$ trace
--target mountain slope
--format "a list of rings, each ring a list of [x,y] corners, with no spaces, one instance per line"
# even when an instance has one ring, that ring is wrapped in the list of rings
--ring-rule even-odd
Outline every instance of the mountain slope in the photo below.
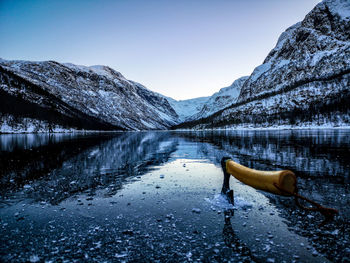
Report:
[[[201,118],[206,117],[227,107],[236,102],[243,84],[247,79],[249,77],[242,77],[234,81],[230,86],[220,89],[219,91],[208,97],[202,97],[191,99],[178,101],[168,97],[166,97],[170,104],[175,110],[179,117],[179,122],[189,121],[194,120]]]
[[[192,116],[199,113],[205,103],[210,97],[201,97],[192,99],[182,100],[177,101],[177,100],[167,97],[166,97],[168,101],[173,108],[175,110],[179,117],[179,122],[182,122],[192,118]]]
[[[321,78],[328,77],[347,71],[350,67],[350,2],[345,0],[326,0],[319,4],[305,17],[303,21],[296,24],[287,29],[280,37],[275,48],[267,56],[263,64],[256,68],[248,80],[243,86],[239,101],[243,101],[248,98],[272,90],[277,91],[298,82],[310,82]]]
[[[2,104],[6,104],[9,99],[13,102],[12,111],[3,106],[0,110],[4,120],[4,115],[12,115],[16,111],[16,118],[26,118],[48,122],[66,127],[72,127],[90,129],[121,129],[130,130],[153,129],[164,129],[176,123],[178,116],[165,98],[147,89],[138,83],[125,79],[122,74],[106,66],[96,66],[88,67],[69,64],[61,64],[53,61],[37,62],[0,60],[0,71],[1,83],[0,90],[2,94],[0,98]],[[27,111],[31,108],[32,114]]]
[[[52,61],[39,62],[21,61],[12,61],[0,60],[0,78],[1,82],[0,91],[0,132],[14,132],[63,131],[68,129],[109,130],[133,130],[166,129],[171,126],[184,121],[203,117],[218,111],[236,101],[241,87],[246,78],[242,78],[236,81],[230,86],[222,89],[211,96],[179,101],[173,99],[151,91],[138,83],[125,79],[122,74],[106,66],[80,66],[68,63],[63,64]]]
[[[258,66],[244,83],[237,102],[231,106],[207,118],[190,123],[185,123],[177,127],[196,128],[227,127],[245,126],[250,127],[264,127],[276,125],[298,125],[311,124],[322,125],[328,123],[335,125],[341,125],[345,123],[350,123],[349,110],[350,92],[350,2],[345,0],[325,0],[317,5],[302,21],[287,29],[279,38],[276,46],[268,55],[262,65]]]
[[[195,120],[201,118],[206,117],[227,107],[236,102],[240,93],[242,86],[248,78],[249,77],[241,77],[233,82],[230,86],[221,89],[206,100],[202,107],[198,113],[192,115],[189,119],[191,120]]]

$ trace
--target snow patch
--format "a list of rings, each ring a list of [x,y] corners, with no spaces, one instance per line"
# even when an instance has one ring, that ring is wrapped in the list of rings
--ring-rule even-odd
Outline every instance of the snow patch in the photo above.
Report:
[[[251,76],[250,77],[250,81],[254,82],[255,81],[262,75],[269,70],[270,70],[271,66],[271,62],[267,62],[267,63],[261,65],[255,68]]]
[[[325,0],[324,2],[329,8],[332,13],[336,13],[339,14],[340,17],[346,20],[350,20],[350,1],[348,0]]]
[[[203,105],[208,99],[210,97],[201,97],[193,99],[184,100],[180,100],[178,101],[168,97],[165,97],[168,101],[171,106],[175,111],[179,117],[180,122],[184,121],[189,117],[199,112],[201,109]]]
[[[205,201],[209,202],[214,207],[221,209],[242,209],[244,210],[252,207],[252,204],[243,198],[239,196],[235,196],[234,199],[234,205],[230,204],[224,195],[220,194],[216,194],[212,199],[208,198],[205,198]]]

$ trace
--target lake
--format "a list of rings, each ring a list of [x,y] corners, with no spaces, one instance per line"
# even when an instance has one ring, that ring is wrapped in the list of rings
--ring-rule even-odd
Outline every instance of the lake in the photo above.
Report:
[[[185,262],[348,262],[350,258],[350,203],[349,187],[350,177],[350,130],[276,130],[264,131],[136,132],[97,134],[56,134],[0,135],[0,194],[1,261],[62,262]],[[298,177],[298,187],[301,194],[326,206],[338,209],[340,214],[331,222],[320,227],[324,217],[317,212],[304,211],[296,206],[293,198],[278,196],[253,189],[231,177],[231,187],[234,191],[234,208],[220,195],[223,179],[220,161],[223,156],[230,156],[234,160],[246,166],[261,170],[291,169]]]

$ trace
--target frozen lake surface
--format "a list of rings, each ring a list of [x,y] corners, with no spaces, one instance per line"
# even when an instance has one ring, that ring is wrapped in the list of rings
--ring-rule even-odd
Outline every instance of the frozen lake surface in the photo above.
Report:
[[[349,220],[350,216],[349,192],[350,172],[350,130],[275,130],[270,131],[158,132],[138,132],[90,135],[57,134],[51,135],[0,135],[0,230],[0,261],[41,262],[47,261],[130,262],[303,262],[350,262]],[[220,161],[223,156],[230,156],[237,162],[255,169],[266,170],[291,169],[297,174],[300,193],[326,206],[338,209],[340,213],[333,222],[320,227],[323,217],[318,213],[304,211],[296,207],[293,199],[260,192],[231,178],[231,187],[234,191],[235,207],[230,206],[220,194],[223,178]]]

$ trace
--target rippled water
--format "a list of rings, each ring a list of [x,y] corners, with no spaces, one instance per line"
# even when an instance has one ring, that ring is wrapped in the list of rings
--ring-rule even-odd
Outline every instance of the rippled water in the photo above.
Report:
[[[0,135],[1,197],[0,201],[1,261],[56,261],[60,259],[69,261],[146,262],[154,261],[167,262],[199,261],[210,262],[239,261],[276,262],[347,262],[350,258],[349,222],[350,130],[306,130],[294,131],[277,131],[184,132],[139,132],[87,135]],[[230,187],[234,189],[235,203],[233,208],[220,194],[223,178],[219,160],[224,156],[229,156],[244,165],[261,170],[292,169],[298,176],[298,186],[302,194],[324,205],[338,209],[340,213],[332,222],[324,226],[318,226],[324,218],[318,213],[299,210],[292,199],[261,192],[244,185],[232,178]]]

